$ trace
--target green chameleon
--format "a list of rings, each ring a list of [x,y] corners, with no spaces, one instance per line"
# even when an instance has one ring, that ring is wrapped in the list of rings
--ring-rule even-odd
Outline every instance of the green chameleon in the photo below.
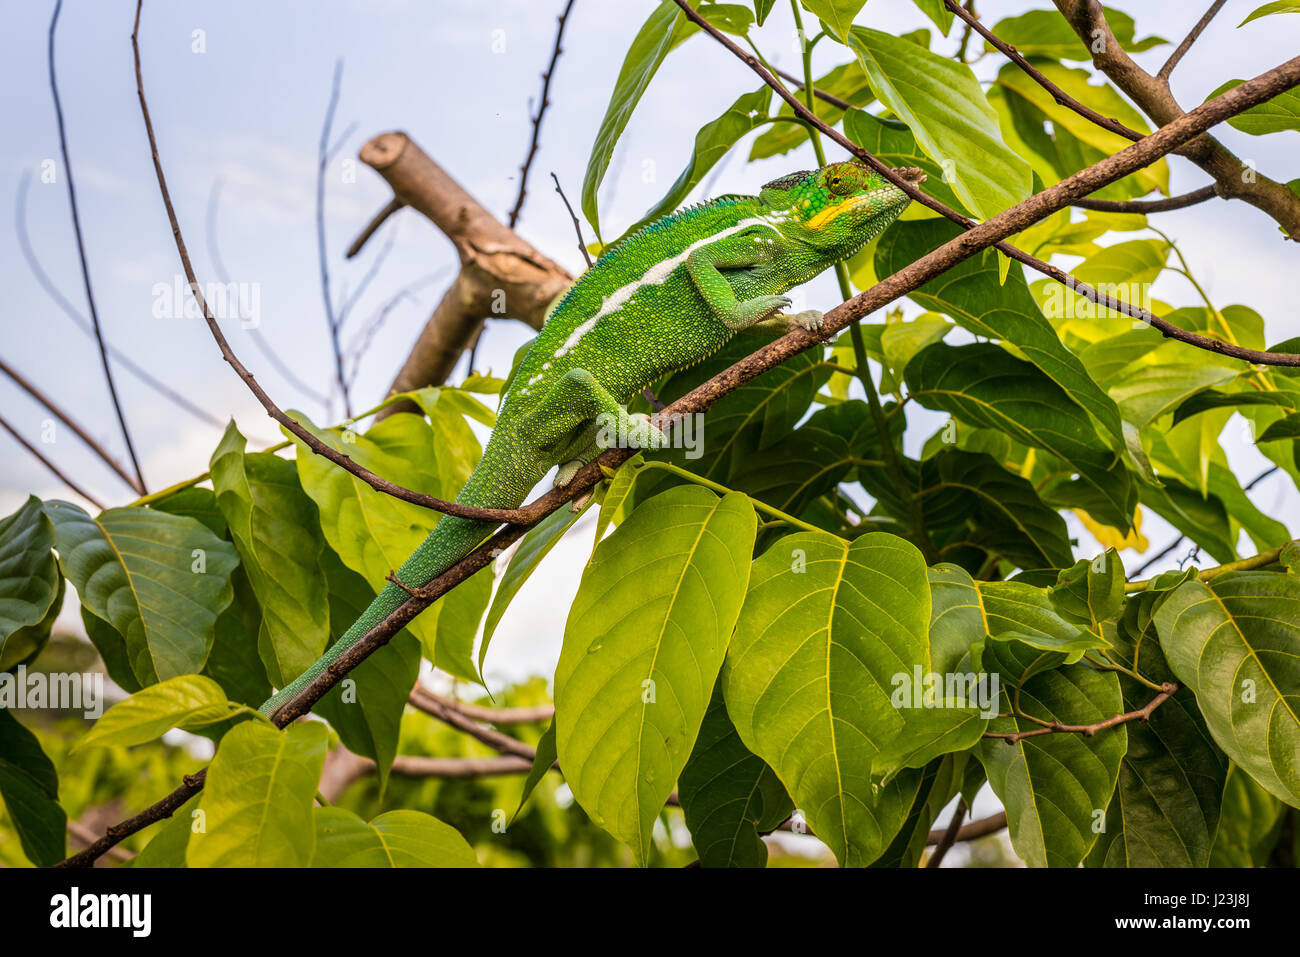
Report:
[[[516,508],[554,465],[559,467],[554,484],[563,485],[604,450],[602,438],[615,434],[623,445],[639,448],[662,448],[666,437],[646,413],[628,413],[625,403],[666,374],[691,366],[719,350],[734,334],[757,325],[819,329],[823,316],[814,310],[783,316],[791,301],[782,293],[813,278],[839,260],[848,258],[895,221],[910,201],[906,193],[858,163],[846,162],[786,175],[765,185],[758,196],[727,195],[683,210],[644,227],[608,251],[557,301],[541,332],[507,384],[496,425],[482,458],[455,501],[472,507]],[[468,554],[496,529],[497,523],[445,515],[396,575],[411,588],[425,585]],[[260,707],[263,714],[271,715],[409,597],[401,587],[389,582],[359,619],[314,665]],[[920,170],[906,169],[897,172],[915,183],[925,179]]]

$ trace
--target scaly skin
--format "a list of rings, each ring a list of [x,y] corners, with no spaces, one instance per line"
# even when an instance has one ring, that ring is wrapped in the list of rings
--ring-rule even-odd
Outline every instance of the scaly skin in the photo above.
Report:
[[[853,254],[895,220],[909,202],[905,192],[856,163],[838,163],[816,171],[793,173],[765,185],[759,196],[726,196],[677,212],[638,231],[602,256],[554,307],[544,327],[508,385],[495,428],[481,460],[455,501],[477,507],[516,508],[553,466],[560,465],[555,484],[565,485],[582,465],[599,455],[601,426],[635,448],[654,447],[663,436],[644,413],[628,414],[625,403],[666,374],[695,364],[720,349],[735,333],[775,319],[813,329],[821,325],[821,313],[780,314],[791,302],[781,294]],[[425,585],[465,556],[496,528],[495,523],[445,516],[397,573],[400,580],[413,587]],[[262,705],[261,712],[271,715],[409,597],[390,582],[358,620],[311,668]],[[919,171],[899,171],[919,181]]]

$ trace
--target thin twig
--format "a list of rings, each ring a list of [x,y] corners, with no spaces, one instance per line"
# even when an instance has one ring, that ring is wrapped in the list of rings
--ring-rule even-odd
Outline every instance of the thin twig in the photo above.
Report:
[[[79,438],[116,474],[139,495],[147,494],[137,485],[135,478],[83,427],[66,411],[16,369],[0,357],[0,371],[10,379],[20,388],[62,422]]]
[[[258,400],[268,414],[300,440],[313,452],[335,463],[380,492],[446,514],[467,518],[498,522],[519,521],[524,517],[519,509],[482,509],[465,506],[404,488],[379,476],[328,445],[279,408],[234,353],[206,301],[194,270],[165,179],[156,138],[145,95],[138,40],[138,28],[143,0],[138,0],[132,36],[133,53],[138,95],[156,176],[177,250],[187,279],[207,325],[223,356]]]
[[[966,56],[969,43],[973,28],[971,23],[967,22],[964,27],[958,50],[954,58],[961,64],[967,64]],[[967,0],[966,4],[966,8],[973,17],[978,18],[978,14],[975,11],[974,0]]]
[[[66,474],[46,456],[16,430],[7,420],[0,416],[0,426],[6,431],[30,453],[36,458],[52,473],[78,495],[90,502],[102,511],[106,506],[95,497],[86,491]]]
[[[499,725],[506,724],[528,724],[545,722],[554,718],[554,705],[542,705],[530,707],[489,707],[463,701],[438,694],[420,685],[420,692],[424,698],[436,701],[446,707],[457,711],[470,719]]]
[[[458,707],[426,691],[421,685],[417,684],[409,695],[408,704],[467,734],[503,754],[513,755],[532,761],[536,756],[536,748],[494,729],[486,727],[469,717]]]
[[[781,84],[756,57],[741,48],[692,8],[686,0],[674,0],[687,16],[764,80],[789,104],[796,114],[921,204],[940,213],[967,231],[967,235],[959,238],[963,245],[974,245],[973,235],[993,220],[979,224],[919,190],[917,185],[821,120]],[[1125,314],[1151,325],[1165,336],[1205,350],[1255,363],[1288,366],[1300,366],[1300,354],[1273,353],[1245,348],[1185,330],[1162,318],[1082,282],[1064,270],[1036,258],[999,238],[989,246],[1069,287],[1076,293],[1108,309]],[[1099,187],[1077,192],[1072,188],[1081,184],[1080,177],[1087,173],[1094,175],[1109,162],[1125,155],[1127,150],[1061,181],[1012,209],[1024,210],[1064,184],[1071,184],[1073,195],[1066,205]],[[1290,67],[1300,68],[1300,58],[1295,58],[1255,80],[1287,78],[1286,90],[1297,84],[1289,80]],[[1221,96],[1183,116],[1191,116],[1217,102],[1226,115],[1235,115],[1236,110]],[[1149,136],[1141,137],[1143,143],[1151,143],[1176,128],[1176,121]],[[1191,137],[1180,137],[1177,143],[1158,152],[1160,156],[1174,151]],[[1205,128],[1220,120],[1210,118],[1215,111],[1201,113],[1202,119],[1210,120]],[[1010,209],[994,219],[1008,215]]]
[[[556,173],[552,171],[551,176],[555,184],[555,190],[560,196],[572,220],[575,230],[579,249],[589,269],[593,264],[583,237],[580,223],[561,186]]]
[[[1146,214],[1174,210],[1189,207],[1215,198],[1218,194],[1216,186],[1212,184],[1182,195],[1154,200],[1132,200],[1118,201],[1083,198],[1077,200],[1071,205],[1085,209],[1105,212]]]
[[[99,319],[91,282],[80,221],[72,167],[68,150],[64,119],[59,96],[55,62],[55,34],[63,0],[57,0],[48,31],[48,56],[49,80],[54,106],[64,173],[67,183],[73,227],[89,312],[109,393],[135,475],[134,487],[140,495],[147,492],[141,468],[124,414],[113,377],[107,347]]]
[[[220,250],[217,225],[222,182],[219,177],[214,182],[210,192],[205,221],[208,252],[218,279],[229,289],[232,283]],[[304,395],[327,409],[330,400],[303,382],[268,343],[258,327],[249,330],[254,343],[281,376]],[[218,425],[224,429],[224,422]]]
[[[43,290],[86,336],[94,338],[93,326],[62,293],[44,270],[31,243],[26,224],[26,198],[31,173],[24,172],[15,198],[15,231],[21,251],[34,277]],[[176,406],[217,429],[223,429],[226,423],[181,395],[136,363],[127,355],[109,343],[109,355],[128,372]]]
[[[352,416],[349,392],[343,365],[343,359],[339,333],[341,319],[336,318],[332,299],[324,216],[325,180],[330,154],[329,137],[340,93],[343,63],[341,59],[336,61],[328,104],[321,130],[318,151],[316,194],[316,226],[319,264],[323,303],[335,364],[336,381],[339,388],[346,418]]]
[[[1167,82],[1170,75],[1182,58],[1220,10],[1225,4],[1227,0],[1214,0],[1210,7],[1175,50],[1156,75],[1160,79]]]
[[[405,207],[405,203],[394,196],[366,225],[352,242],[345,254],[345,258],[351,259],[359,252],[378,229],[389,217],[399,210]]]
[[[561,44],[566,22],[573,6],[574,0],[567,0],[564,9],[558,17],[553,49],[547,69],[542,75],[542,88],[537,112],[532,121],[532,131],[529,147],[520,170],[520,179],[517,197],[514,205],[509,214],[508,224],[511,229],[515,228],[525,201],[528,175],[539,146],[539,136],[544,114],[550,104],[549,95],[550,84],[559,58],[563,51]]]
[[[1176,693],[1180,686],[1176,683],[1166,683],[1162,684],[1160,693],[1142,708],[1110,717],[1101,721],[1084,725],[1072,725],[1054,721],[1033,729],[1009,733],[984,732],[982,737],[992,739],[1000,739],[1011,745],[1026,738],[1055,733],[1075,733],[1090,737],[1101,731],[1118,725],[1136,720],[1144,722],[1148,721],[1152,712]]]
[[[939,868],[944,858],[955,842],[967,812],[967,807],[964,797],[958,799],[958,802],[948,826],[944,830],[943,835],[925,865],[927,869],[935,869]]]

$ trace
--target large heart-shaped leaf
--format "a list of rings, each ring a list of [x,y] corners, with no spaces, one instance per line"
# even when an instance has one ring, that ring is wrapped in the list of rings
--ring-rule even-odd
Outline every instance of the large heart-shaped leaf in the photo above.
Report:
[[[557,751],[567,780],[577,800],[596,823],[630,846],[643,865],[649,855],[651,827],[691,753],[744,596],[757,524],[751,503],[743,494],[731,493],[721,499],[706,489],[695,485],[673,488],[641,504],[617,530],[597,546],[571,607],[555,681]]]
[[[80,595],[84,607],[113,626],[124,640],[132,672],[143,685],[202,670],[212,646],[216,620],[232,599],[231,572],[239,562],[234,548],[193,518],[141,507],[112,508],[94,518],[70,502],[48,501],[44,509],[53,523],[61,567]]]
[[[261,722],[247,722],[234,728],[224,737],[208,772],[199,805],[205,819],[204,830],[191,835],[185,856],[190,867],[305,867],[312,861],[316,837],[312,806],[324,761],[329,734],[320,722],[296,722],[283,732]]]
[[[1275,571],[1228,572],[1208,582],[1188,581],[1172,593],[1154,616],[1161,646],[1172,670],[1193,693],[1215,740],[1231,759],[1271,793],[1290,805],[1300,807],[1300,578]]]
[[[723,687],[728,712],[745,746],[773,767],[814,831],[847,867],[865,865],[875,859],[894,836],[876,809],[881,775],[905,763],[923,763],[935,749],[969,746],[982,728],[975,708],[926,705],[911,694],[916,677],[949,670],[936,656],[930,642],[931,599],[926,567],[920,552],[903,538],[869,532],[849,543],[828,534],[801,533],[781,538],[755,562],[749,589],[724,670]]]

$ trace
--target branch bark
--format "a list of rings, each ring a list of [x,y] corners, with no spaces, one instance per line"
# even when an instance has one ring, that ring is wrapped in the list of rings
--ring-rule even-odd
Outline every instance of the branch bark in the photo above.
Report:
[[[499,221],[403,132],[389,132],[373,138],[361,148],[360,159],[381,175],[393,190],[394,198],[385,209],[398,203],[412,207],[431,221],[453,243],[461,264],[461,271],[433,312],[390,387],[390,395],[444,382],[481,325],[489,317],[513,317],[538,330],[552,301],[571,283],[574,277]],[[379,417],[412,408],[406,403],[395,403],[380,413]]]
[[[1142,109],[1154,123],[1164,127],[1186,114],[1173,96],[1167,74],[1154,76],[1146,72],[1121,48],[1108,23],[1099,0],[1054,0],[1056,6],[1090,50],[1100,40],[1104,51],[1094,54],[1093,63]],[[1189,141],[1181,153],[1213,177],[1222,197],[1240,199],[1268,214],[1280,225],[1291,240],[1300,242],[1300,197],[1287,186],[1257,172],[1206,132]]]

